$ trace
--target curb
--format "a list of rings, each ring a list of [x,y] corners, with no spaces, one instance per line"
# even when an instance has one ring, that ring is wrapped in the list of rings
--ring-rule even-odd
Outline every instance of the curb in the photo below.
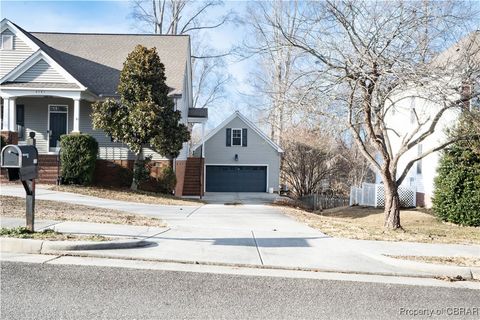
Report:
[[[378,255],[376,254],[364,254],[371,258],[384,263],[393,267],[401,267],[427,275],[432,275],[435,277],[440,276],[455,277],[459,276],[465,279],[472,280],[479,280],[480,272],[479,274],[480,268],[471,267],[463,266],[446,265],[436,264],[432,264],[424,262],[412,261],[399,258],[394,258],[386,256],[383,254]]]
[[[246,268],[272,270],[300,271],[348,274],[388,276],[395,277],[429,278],[428,279],[447,276],[453,277],[459,275],[453,271],[453,274],[446,274],[442,272],[424,272],[418,273],[406,271],[394,272],[388,272],[382,271],[378,272],[358,271],[337,269],[298,267],[291,267],[271,265],[261,265],[223,262],[215,262],[195,260],[168,259],[162,258],[135,258],[125,255],[116,255],[93,252],[79,251],[52,251],[47,254],[56,254],[64,256],[101,258],[108,259],[112,259],[147,261],[152,262],[173,263],[212,266],[218,266],[238,268]],[[470,273],[470,268],[466,267],[457,267],[460,268],[464,268],[461,276],[468,281],[479,279]]]
[[[95,242],[91,241],[56,241],[46,240],[26,239],[10,238],[2,237],[0,240],[0,251],[5,252],[35,254],[49,253],[53,252],[62,251],[91,250],[125,249],[143,247],[150,245],[152,242],[144,240],[139,240],[135,239],[131,240],[119,240]]]

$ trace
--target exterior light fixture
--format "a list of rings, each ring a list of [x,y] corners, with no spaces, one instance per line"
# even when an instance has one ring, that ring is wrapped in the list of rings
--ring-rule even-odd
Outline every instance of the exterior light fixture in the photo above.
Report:
[[[239,160],[238,154],[235,154],[234,160],[237,161]]]

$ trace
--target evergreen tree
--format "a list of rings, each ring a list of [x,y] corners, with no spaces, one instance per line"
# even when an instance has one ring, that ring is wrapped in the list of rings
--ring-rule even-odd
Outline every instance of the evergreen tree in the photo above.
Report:
[[[131,188],[136,190],[141,179],[140,174],[144,165],[143,147],[148,144],[152,149],[161,154],[172,158],[177,157],[182,147],[182,143],[188,141],[190,135],[186,125],[179,123],[181,116],[179,111],[174,110],[174,103],[172,98],[168,96],[170,89],[166,84],[165,68],[159,57],[155,48],[149,49],[139,44],[128,56],[124,64],[120,77],[118,89],[120,100],[108,99],[103,102],[97,102],[93,104],[92,120],[95,129],[101,129],[111,136],[113,140],[124,142],[136,156],[134,168],[134,176]]]

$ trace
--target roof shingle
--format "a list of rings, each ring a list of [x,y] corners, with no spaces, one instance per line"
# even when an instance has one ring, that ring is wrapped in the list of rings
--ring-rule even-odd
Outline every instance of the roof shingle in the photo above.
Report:
[[[35,41],[42,49],[81,83],[97,95],[112,96],[116,95],[121,70],[128,54],[139,44],[149,48],[156,47],[157,51],[162,62],[165,66],[167,85],[172,88],[172,94],[182,94],[184,77],[188,57],[189,43],[189,36],[141,35],[115,34],[46,33],[40,32],[31,32],[30,34],[41,41]]]

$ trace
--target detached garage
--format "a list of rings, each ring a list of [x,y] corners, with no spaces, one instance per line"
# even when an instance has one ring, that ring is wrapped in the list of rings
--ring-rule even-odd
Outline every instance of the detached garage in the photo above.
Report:
[[[237,111],[205,137],[203,157],[205,158],[204,179],[203,187],[206,192],[266,192],[270,190],[279,191],[280,160],[283,150],[266,136],[257,126]],[[202,156],[202,144],[194,146],[194,156],[198,157]]]

